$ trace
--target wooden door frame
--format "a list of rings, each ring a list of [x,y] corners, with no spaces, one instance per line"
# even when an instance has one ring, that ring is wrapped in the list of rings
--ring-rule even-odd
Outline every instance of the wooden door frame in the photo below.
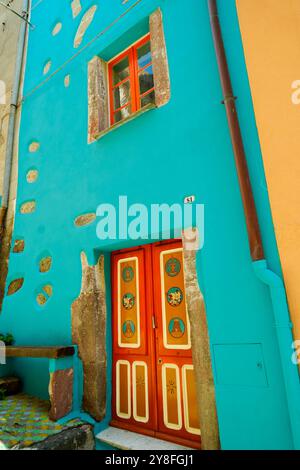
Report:
[[[212,368],[208,328],[204,298],[199,286],[196,263],[197,253],[197,246],[194,247],[194,242],[199,236],[198,229],[195,227],[186,228],[182,233],[184,268],[186,299],[191,327],[191,335],[193,362],[195,370],[197,392],[201,434],[201,449],[206,450],[220,450],[220,439],[216,403],[214,382]],[[120,250],[116,250],[116,252],[128,252],[130,247]],[[160,244],[168,243],[168,241],[159,241]],[[168,440],[167,436],[161,436],[162,439]],[[125,425],[123,429],[129,429]],[[206,410],[202,414],[201,410]]]

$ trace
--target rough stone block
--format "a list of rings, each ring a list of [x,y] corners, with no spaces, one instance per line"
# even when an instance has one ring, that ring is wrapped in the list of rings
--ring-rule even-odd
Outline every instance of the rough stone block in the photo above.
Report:
[[[73,368],[67,368],[69,369],[60,370],[53,372],[50,377],[49,391],[51,406],[49,416],[51,420],[56,421],[60,419],[68,414],[72,411],[73,399],[73,383],[74,373]]]

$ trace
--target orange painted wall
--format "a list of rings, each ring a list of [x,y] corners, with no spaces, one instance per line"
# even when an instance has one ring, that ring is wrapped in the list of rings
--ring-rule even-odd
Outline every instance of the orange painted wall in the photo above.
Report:
[[[264,163],[273,218],[291,314],[296,338],[300,340],[300,314],[299,310],[300,300],[300,0],[236,0],[238,14],[244,49]]]

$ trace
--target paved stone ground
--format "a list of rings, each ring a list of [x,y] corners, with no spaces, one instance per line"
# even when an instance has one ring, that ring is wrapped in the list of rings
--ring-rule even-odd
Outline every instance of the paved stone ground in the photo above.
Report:
[[[0,402],[0,445],[10,449],[18,445],[27,447],[42,441],[67,429],[75,428],[83,424],[79,419],[73,420],[63,425],[50,421],[48,416],[50,404],[47,400],[43,400],[20,393],[6,398]]]

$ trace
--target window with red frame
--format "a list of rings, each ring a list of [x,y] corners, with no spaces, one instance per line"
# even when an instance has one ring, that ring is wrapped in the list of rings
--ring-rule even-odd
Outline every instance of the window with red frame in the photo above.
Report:
[[[147,36],[114,59],[109,64],[110,111],[110,121],[111,125],[120,122],[147,105],[155,102],[155,95],[151,52],[150,35]]]

